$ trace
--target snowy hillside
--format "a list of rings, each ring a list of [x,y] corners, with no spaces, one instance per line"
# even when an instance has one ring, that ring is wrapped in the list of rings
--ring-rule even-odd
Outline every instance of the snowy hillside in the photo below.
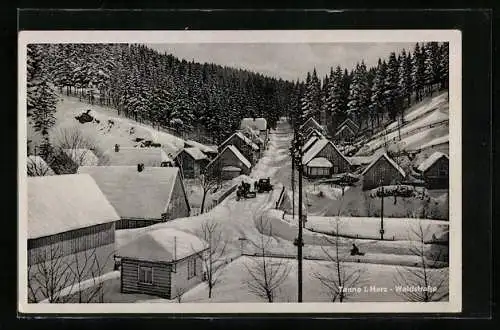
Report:
[[[76,97],[59,96],[59,100],[57,104],[56,121],[56,125],[50,130],[55,134],[51,134],[52,138],[58,138],[58,132],[62,129],[68,129],[77,128],[81,130],[84,135],[93,139],[96,143],[98,148],[105,150],[113,148],[115,144],[126,147],[138,147],[139,141],[146,140],[150,140],[156,143],[160,143],[167,153],[175,154],[178,150],[184,146],[184,140],[170,134],[155,129],[148,125],[142,124],[130,119],[117,116],[115,109],[81,102]],[[85,112],[90,109],[89,115],[95,119],[91,122],[81,124],[75,117]],[[28,138],[32,140],[34,144],[39,141],[39,137],[33,130],[28,133]]]
[[[387,147],[387,150],[396,152],[401,150],[412,151],[418,151],[440,145],[447,144],[448,140],[449,124],[449,109],[448,92],[444,92],[416,104],[407,110],[404,119],[404,123],[398,130],[398,121],[391,122],[383,131],[376,134],[362,142],[363,147],[355,155],[360,156],[382,153]]]

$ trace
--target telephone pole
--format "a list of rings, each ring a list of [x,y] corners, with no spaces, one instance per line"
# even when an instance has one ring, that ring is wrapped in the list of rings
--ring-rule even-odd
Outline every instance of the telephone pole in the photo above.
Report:
[[[298,236],[293,244],[297,246],[298,275],[298,303],[302,302],[302,258],[303,260],[302,252],[303,244],[304,246],[302,235],[303,226],[302,203],[302,169],[303,171],[302,162],[302,150],[303,138],[300,132],[295,131],[292,149],[293,155],[293,161],[298,169],[298,232]]]
[[[381,217],[380,232],[381,240],[385,239],[384,238],[384,225],[383,221],[384,213],[384,194],[385,196],[384,188],[382,185],[380,190],[381,202]]]

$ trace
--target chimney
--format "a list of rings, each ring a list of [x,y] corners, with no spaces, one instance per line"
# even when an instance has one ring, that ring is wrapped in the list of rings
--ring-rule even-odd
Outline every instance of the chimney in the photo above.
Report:
[[[142,172],[144,168],[144,164],[142,163],[141,163],[137,165],[137,168],[138,172]]]
[[[115,144],[115,145],[114,149],[115,147],[115,152],[119,152],[120,147],[119,144]]]

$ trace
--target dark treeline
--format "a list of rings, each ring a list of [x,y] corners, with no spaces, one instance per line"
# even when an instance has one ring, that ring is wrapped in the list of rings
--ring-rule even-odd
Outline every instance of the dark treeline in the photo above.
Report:
[[[28,50],[28,61],[42,67],[39,71],[39,75],[45,83],[49,82],[60,92],[79,96],[93,102],[113,107],[121,114],[139,121],[166,128],[182,133],[202,130],[215,143],[220,142],[238,127],[241,119],[245,117],[263,117],[267,119],[270,127],[274,126],[279,117],[283,115],[289,106],[290,95],[293,91],[293,83],[252,72],[208,63],[203,64],[181,60],[169,54],[163,54],[142,45],[114,44],[53,44],[51,45],[29,45]],[[41,106],[28,109],[30,113],[40,113]],[[28,97],[30,103],[40,104],[41,100]],[[38,86],[40,90],[50,90],[49,86]],[[28,75],[28,85],[32,82]]]
[[[398,54],[394,52],[390,53],[388,58],[378,60],[377,66],[367,68],[364,62],[358,63],[354,69],[349,70],[338,66],[331,69],[329,74],[322,79],[318,77],[315,69],[308,74],[304,83],[297,83],[295,87],[298,94],[293,101],[292,111],[289,115],[291,120],[295,123],[300,124],[307,118],[312,116],[322,124],[327,126],[330,133],[333,134],[337,125],[347,117],[351,118],[362,128],[373,129],[381,125],[383,119],[399,120],[403,123],[405,109],[426,96],[430,96],[437,90],[443,90],[448,88],[449,57],[449,43],[430,42],[428,43],[417,43],[413,50],[404,50]]]

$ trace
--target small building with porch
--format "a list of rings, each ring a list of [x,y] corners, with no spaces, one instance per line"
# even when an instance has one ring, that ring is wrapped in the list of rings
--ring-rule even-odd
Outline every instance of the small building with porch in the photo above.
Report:
[[[195,147],[183,148],[175,157],[174,160],[178,167],[182,168],[183,178],[195,178],[200,176],[203,172],[206,166],[210,161],[208,157],[199,149]]]
[[[363,190],[368,190],[383,186],[400,184],[405,181],[406,175],[403,169],[393,160],[386,154],[388,153],[384,153],[377,157],[365,168],[361,174],[363,179]]]
[[[58,295],[60,291],[69,287],[77,282],[100,276],[111,271],[113,267],[113,254],[115,250],[115,223],[121,218],[90,175],[86,174],[68,174],[48,176],[29,177],[27,181],[27,246],[28,298],[29,302],[37,302],[41,300],[49,300],[49,302],[58,302]]]
[[[146,167],[141,164],[137,166],[98,166],[80,167],[78,172],[91,175],[99,187],[120,216],[120,220],[116,224],[116,229],[126,229],[143,227],[179,218],[188,217],[190,213],[190,206],[179,168],[175,167]]]
[[[116,256],[121,262],[120,289],[122,293],[135,293],[153,295],[172,300],[202,282],[203,278],[203,270],[202,257],[208,248],[208,244],[196,236],[182,231],[170,228],[152,228],[119,249]]]
[[[320,139],[304,154],[303,158],[304,174],[308,177],[312,178],[319,177],[328,177],[334,174],[345,173],[350,171],[350,165],[349,161],[330,140],[324,139]]]
[[[417,171],[425,182],[426,187],[429,189],[449,189],[449,158],[446,154],[439,152],[434,152],[417,167]]]
[[[219,176],[224,180],[229,180],[234,178],[242,174],[249,175],[252,167],[252,165],[248,159],[233,145],[228,145],[222,150],[218,156],[207,165],[207,172],[210,176],[214,177]]]
[[[241,132],[236,132],[223,142],[219,147],[220,154],[227,146],[232,145],[238,149],[241,154],[253,165],[256,163],[260,156],[260,149],[258,145],[253,142]]]

